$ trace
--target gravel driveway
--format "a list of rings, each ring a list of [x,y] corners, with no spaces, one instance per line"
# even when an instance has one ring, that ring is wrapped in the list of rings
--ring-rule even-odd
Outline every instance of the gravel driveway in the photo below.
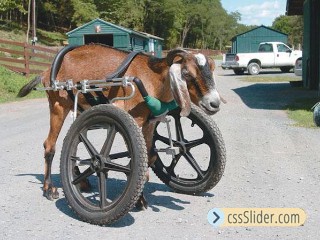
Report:
[[[149,202],[149,209],[141,212],[133,210],[119,221],[108,227],[95,226],[79,221],[67,205],[61,189],[59,189],[61,198],[53,203],[42,197],[43,161],[43,151],[42,144],[47,134],[49,119],[46,99],[30,100],[0,105],[0,164],[0,239],[107,239],[286,239],[319,239],[320,207],[318,203],[320,192],[320,130],[294,127],[282,108],[290,99],[311,93],[291,88],[288,83],[276,83],[258,84],[242,82],[229,71],[218,69],[216,73],[221,94],[228,102],[213,119],[217,122],[224,138],[227,150],[227,163],[224,176],[216,187],[202,196],[191,196],[175,193],[158,180],[152,172],[150,182],[146,184],[145,195]],[[304,226],[296,227],[236,227],[214,228],[207,222],[207,212],[213,208],[231,208],[234,207],[271,207],[280,208],[285,207],[302,208],[308,216]],[[59,173],[59,154],[64,136],[72,121],[71,117],[68,117],[58,141],[57,152],[53,166],[53,179],[56,185],[61,188]]]

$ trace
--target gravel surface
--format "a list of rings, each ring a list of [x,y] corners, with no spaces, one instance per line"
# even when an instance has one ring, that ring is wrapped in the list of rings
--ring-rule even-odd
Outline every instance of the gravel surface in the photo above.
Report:
[[[105,227],[91,225],[79,220],[67,205],[61,189],[59,173],[59,161],[63,138],[72,121],[71,116],[67,119],[57,144],[57,152],[53,166],[53,181],[59,188],[61,198],[56,201],[49,201],[42,196],[43,162],[43,142],[48,132],[49,122],[48,105],[46,99],[29,100],[0,105],[0,163],[0,239],[110,239],[319,239],[320,206],[318,205],[320,189],[320,159],[319,155],[320,143],[320,130],[294,127],[282,109],[287,102],[294,98],[315,93],[292,89],[288,83],[273,83],[259,84],[243,82],[230,71],[224,71],[218,68],[217,75],[220,92],[228,102],[213,119],[217,122],[224,138],[227,150],[227,164],[223,178],[215,188],[201,196],[191,196],[174,193],[151,172],[151,180],[145,187],[145,195],[149,203],[149,208],[144,211],[133,210],[113,225]],[[308,217],[303,227],[236,227],[214,228],[207,222],[207,212],[213,208],[230,208],[233,207],[291,207],[304,209]]]

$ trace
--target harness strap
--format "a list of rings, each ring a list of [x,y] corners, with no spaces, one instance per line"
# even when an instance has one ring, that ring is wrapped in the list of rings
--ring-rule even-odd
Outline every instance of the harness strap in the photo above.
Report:
[[[63,60],[66,53],[67,53],[80,46],[71,45],[68,45],[59,51],[55,57],[52,64],[50,74],[50,79],[51,87],[56,79],[58,72],[59,71]]]
[[[130,64],[133,60],[140,52],[136,51],[131,51],[126,58],[117,69],[116,71],[108,75],[106,78],[107,81],[111,81],[113,78],[117,78],[122,77],[122,76],[127,69]]]

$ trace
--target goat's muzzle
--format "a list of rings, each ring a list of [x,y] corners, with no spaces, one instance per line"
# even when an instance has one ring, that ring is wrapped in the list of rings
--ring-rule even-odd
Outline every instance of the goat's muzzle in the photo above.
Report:
[[[208,94],[204,95],[199,102],[199,107],[205,112],[210,115],[212,115],[216,113],[220,110],[220,105],[221,101],[219,93],[215,90],[211,90]]]

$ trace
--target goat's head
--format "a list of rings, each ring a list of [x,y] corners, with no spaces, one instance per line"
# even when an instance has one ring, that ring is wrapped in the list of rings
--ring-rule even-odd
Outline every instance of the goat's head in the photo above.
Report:
[[[169,52],[167,56],[167,63],[170,67],[169,72],[171,89],[175,100],[182,109],[180,115],[185,116],[189,115],[191,108],[191,101],[202,109],[208,114],[212,115],[219,111],[219,108],[221,101],[219,93],[217,92],[215,80],[213,75],[213,71],[215,67],[214,61],[206,57],[202,54],[192,54],[182,49],[174,49]]]

